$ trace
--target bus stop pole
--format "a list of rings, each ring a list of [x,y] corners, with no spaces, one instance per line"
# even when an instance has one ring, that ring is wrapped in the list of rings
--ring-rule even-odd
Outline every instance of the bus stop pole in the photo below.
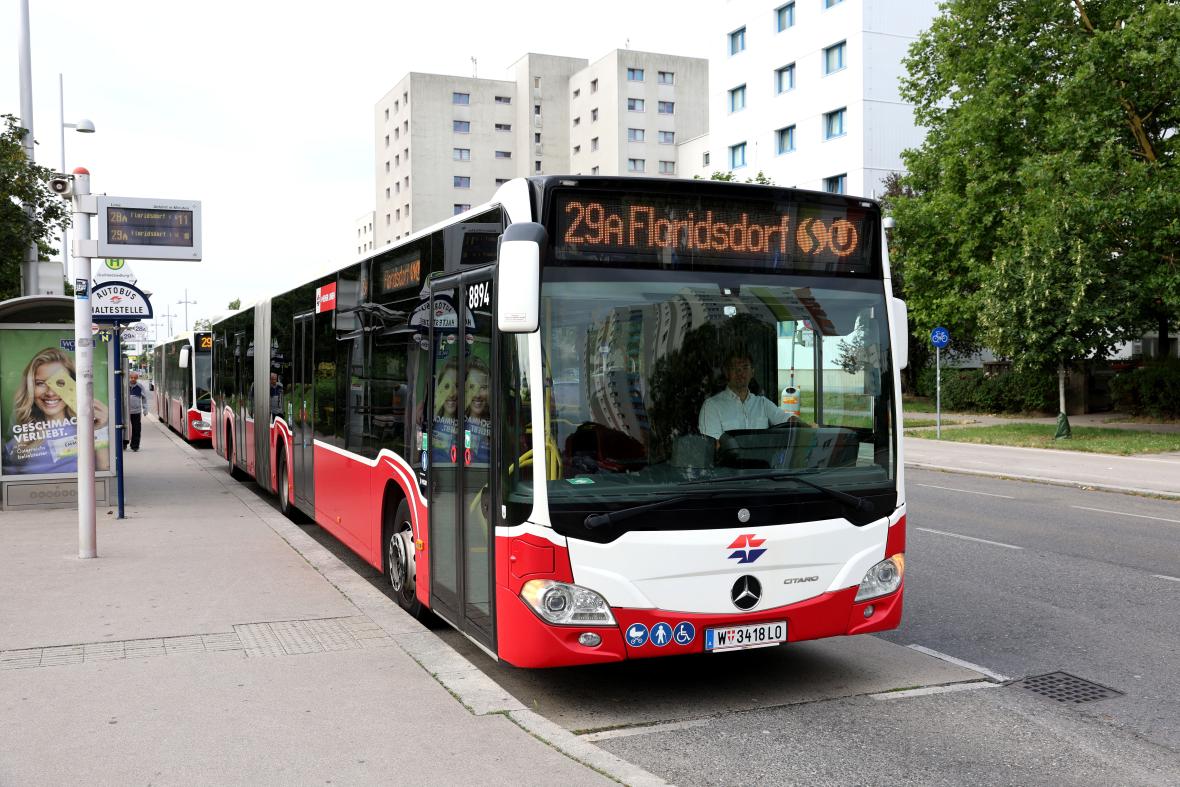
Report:
[[[74,302],[75,338],[77,420],[76,431],[79,450],[77,454],[79,559],[97,558],[95,494],[95,455],[93,350],[94,346],[92,312],[90,297],[91,258],[76,253],[75,258]],[[90,215],[81,211],[80,198],[89,195],[89,173],[80,168],[74,172],[73,223],[77,229],[76,240],[82,253],[90,236]]]
[[[124,384],[121,351],[121,324],[115,323],[113,327],[113,340],[115,363],[115,405],[116,467],[117,490],[118,504],[118,519],[124,519],[124,486],[123,463],[123,442],[125,431],[123,419],[124,415],[122,406]]]

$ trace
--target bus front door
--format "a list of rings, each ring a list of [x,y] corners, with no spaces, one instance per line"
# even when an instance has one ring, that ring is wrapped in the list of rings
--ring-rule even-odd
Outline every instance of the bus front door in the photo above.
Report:
[[[431,315],[432,380],[429,427],[430,595],[432,609],[491,652],[495,653],[494,602],[494,476],[492,472],[494,425],[492,370],[495,362],[493,284],[490,271],[484,270],[436,279],[431,284]]]
[[[297,507],[314,517],[313,448],[312,414],[314,389],[313,380],[313,313],[294,317],[292,365],[292,383],[293,387],[292,406],[292,465],[295,501]]]

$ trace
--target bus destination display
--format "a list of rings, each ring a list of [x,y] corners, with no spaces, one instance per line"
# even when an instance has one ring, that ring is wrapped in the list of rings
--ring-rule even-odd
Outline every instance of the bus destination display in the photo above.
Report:
[[[106,207],[106,243],[134,246],[164,246],[193,247],[193,210],[185,210],[127,207]]]
[[[381,292],[386,293],[410,287],[418,286],[421,274],[421,263],[420,258],[416,257],[408,261],[386,261],[381,264],[380,271]]]
[[[569,262],[614,260],[647,266],[709,267],[711,262],[772,270],[814,272],[870,273],[875,215],[869,208],[800,202],[762,202],[710,204],[706,200],[650,195],[614,195],[602,198],[558,197],[556,209],[556,262]]]

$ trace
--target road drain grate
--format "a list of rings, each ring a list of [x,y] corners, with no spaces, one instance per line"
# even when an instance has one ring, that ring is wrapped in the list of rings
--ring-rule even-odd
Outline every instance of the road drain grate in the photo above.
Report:
[[[1123,693],[1082,679],[1064,672],[1056,672],[1043,675],[1029,677],[1014,684],[1059,702],[1077,704],[1101,700],[1123,695]]]

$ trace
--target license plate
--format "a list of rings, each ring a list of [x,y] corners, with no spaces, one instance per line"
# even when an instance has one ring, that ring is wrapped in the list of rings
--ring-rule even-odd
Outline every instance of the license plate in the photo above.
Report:
[[[705,629],[705,651],[720,651],[771,646],[787,641],[787,624],[785,620],[764,623]]]

